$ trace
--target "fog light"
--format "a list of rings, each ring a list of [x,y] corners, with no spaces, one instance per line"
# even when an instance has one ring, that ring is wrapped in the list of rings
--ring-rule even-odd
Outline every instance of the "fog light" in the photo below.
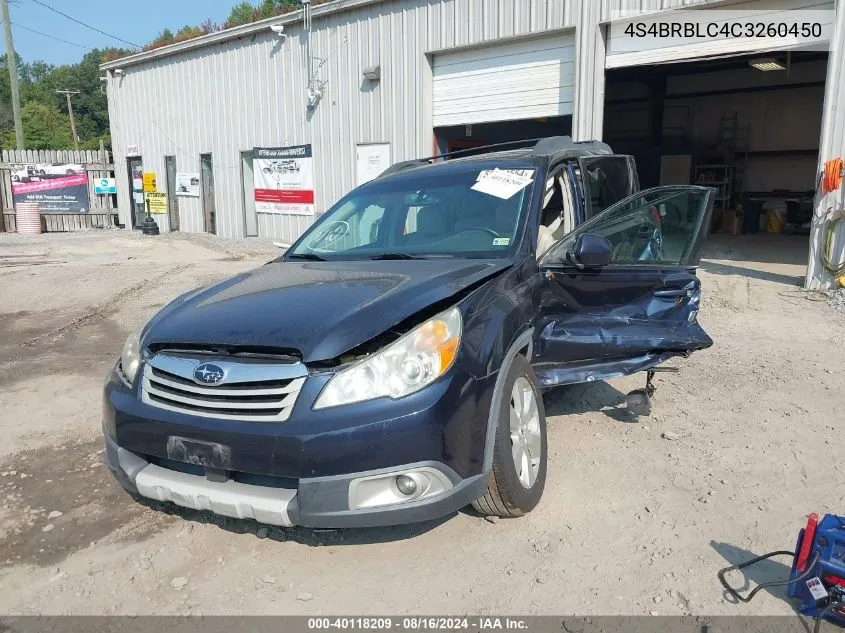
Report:
[[[398,489],[402,494],[409,496],[415,493],[417,489],[417,483],[413,478],[407,475],[400,475],[396,477],[395,483]]]
[[[442,494],[454,487],[448,476],[440,470],[427,466],[420,466],[412,468],[358,478],[351,481],[349,485],[348,499],[349,509],[370,508],[415,502]]]

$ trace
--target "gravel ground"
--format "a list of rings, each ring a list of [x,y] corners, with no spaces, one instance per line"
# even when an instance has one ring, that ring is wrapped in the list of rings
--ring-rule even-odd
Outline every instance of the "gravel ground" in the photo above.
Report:
[[[678,364],[680,373],[659,375],[655,413],[632,424],[622,411],[623,393],[642,385],[639,376],[570,387],[547,394],[550,463],[545,498],[530,516],[489,522],[466,511],[436,522],[394,528],[327,532],[272,528],[133,501],[119,487],[102,464],[100,405],[102,379],[115,361],[126,335],[178,293],[259,265],[281,252],[270,240],[226,241],[210,236],[167,235],[151,238],[119,230],[33,237],[0,234],[0,604],[2,614],[273,614],[384,613],[641,614],[792,614],[781,588],[762,593],[752,604],[738,606],[725,601],[715,576],[717,569],[767,551],[791,548],[808,512],[843,511],[841,451],[836,435],[845,421],[841,345],[845,316],[827,301],[809,301],[797,286],[804,271],[805,245],[795,238],[712,238],[701,266],[705,295],[701,320],[716,344]],[[787,575],[788,566],[772,561],[749,572],[750,583]]]

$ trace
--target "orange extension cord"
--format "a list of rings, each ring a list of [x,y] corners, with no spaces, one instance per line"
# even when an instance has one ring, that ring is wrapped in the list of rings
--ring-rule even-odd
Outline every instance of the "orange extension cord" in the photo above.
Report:
[[[824,174],[822,180],[822,193],[826,195],[831,192],[838,190],[841,186],[843,175],[843,158],[835,158],[825,162],[824,167]]]
[[[840,287],[845,287],[845,263],[838,264],[833,261],[831,256],[833,236],[836,226],[845,218],[841,217],[836,220],[827,222],[824,231],[824,249],[820,254],[820,260],[823,267],[828,273],[832,275]],[[841,189],[843,175],[843,159],[838,157],[825,162],[821,186],[822,196]]]

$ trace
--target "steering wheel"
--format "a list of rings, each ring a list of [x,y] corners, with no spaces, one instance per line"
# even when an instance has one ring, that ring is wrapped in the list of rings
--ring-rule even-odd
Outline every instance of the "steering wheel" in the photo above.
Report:
[[[473,231],[477,231],[484,232],[489,234],[495,238],[502,237],[497,232],[489,228],[485,227],[469,227],[458,232],[461,233]]]

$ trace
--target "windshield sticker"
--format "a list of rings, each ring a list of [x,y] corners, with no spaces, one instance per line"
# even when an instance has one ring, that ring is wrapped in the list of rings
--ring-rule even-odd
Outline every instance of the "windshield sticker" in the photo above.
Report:
[[[510,243],[510,238],[506,237],[499,237],[493,239],[493,246],[508,246]]]
[[[503,199],[508,199],[531,183],[533,170],[502,170],[497,168],[492,170],[485,170],[479,173],[476,183],[472,187],[473,190],[488,194]]]

